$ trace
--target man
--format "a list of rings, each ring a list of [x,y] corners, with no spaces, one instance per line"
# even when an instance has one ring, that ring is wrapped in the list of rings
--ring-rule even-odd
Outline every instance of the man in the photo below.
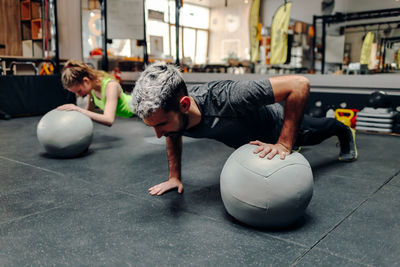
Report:
[[[189,96],[186,85],[180,72],[176,67],[162,63],[155,63],[147,68],[140,76],[132,93],[132,103],[137,115],[142,119],[146,125],[153,127],[158,138],[165,136],[169,168],[169,180],[149,188],[150,195],[161,195],[165,192],[177,188],[179,194],[183,191],[183,185],[181,181],[181,169],[182,135],[198,138],[211,138],[222,142],[229,146],[236,148],[249,142],[257,146],[254,151],[261,157],[266,157],[270,159],[277,155],[282,159],[291,152],[293,147],[318,144],[330,137],[335,135],[339,138],[340,146],[339,161],[354,161],[357,157],[354,131],[335,119],[325,118],[318,119],[303,115],[304,108],[309,94],[309,81],[303,76],[281,76],[259,81],[217,81],[191,87]],[[279,102],[285,101],[284,108]]]

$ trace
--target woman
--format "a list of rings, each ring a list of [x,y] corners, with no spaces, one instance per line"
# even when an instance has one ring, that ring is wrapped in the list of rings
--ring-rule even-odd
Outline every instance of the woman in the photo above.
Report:
[[[103,71],[96,70],[81,62],[73,60],[69,60],[65,66],[62,75],[62,85],[68,90],[80,96],[89,96],[88,104],[85,109],[82,108],[73,104],[66,104],[58,107],[59,110],[76,110],[88,116],[93,120],[97,122],[108,126],[112,126],[116,116],[123,117],[132,117],[134,114],[130,107],[130,102],[131,96],[124,93],[119,83],[113,79],[110,75]],[[97,113],[92,111],[92,98],[95,105],[103,111],[103,114]]]

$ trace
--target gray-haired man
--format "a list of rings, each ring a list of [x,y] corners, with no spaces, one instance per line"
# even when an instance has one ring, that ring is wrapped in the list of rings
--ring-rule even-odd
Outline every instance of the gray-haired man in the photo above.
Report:
[[[177,188],[180,194],[183,190],[183,185],[181,181],[181,167],[182,135],[198,138],[211,138],[222,142],[231,147],[236,148],[249,142],[257,146],[253,153],[259,153],[260,157],[271,158],[278,154],[282,160],[290,153],[294,145],[301,146],[317,144],[330,137],[336,135],[340,142],[340,150],[339,161],[352,161],[357,159],[357,151],[355,143],[355,134],[353,130],[334,119],[323,118],[319,119],[303,116],[304,108],[309,94],[309,81],[303,76],[280,76],[258,81],[216,81],[191,87],[190,96],[180,71],[176,67],[162,63],[157,63],[149,66],[141,75],[132,93],[132,103],[137,114],[148,126],[153,127],[158,138],[165,136],[169,166],[169,180],[149,188],[149,193],[153,195],[161,195],[169,190]],[[278,103],[285,101],[284,108]]]

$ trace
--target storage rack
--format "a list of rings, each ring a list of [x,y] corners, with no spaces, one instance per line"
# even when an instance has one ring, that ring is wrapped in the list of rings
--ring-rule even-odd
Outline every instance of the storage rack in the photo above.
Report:
[[[30,58],[44,58],[49,59],[49,56],[46,51],[54,50],[54,55],[51,61],[55,63],[54,67],[56,73],[59,72],[59,60],[58,41],[57,18],[57,9],[56,0],[20,0],[21,22],[21,32],[23,52],[23,57]],[[51,47],[51,41],[54,37],[53,41],[55,45],[53,49]]]
[[[326,44],[325,45],[326,31],[326,24],[344,23],[343,22],[360,20],[380,18],[396,17],[400,16],[400,8],[394,8],[392,9],[388,9],[368,11],[357,12],[349,13],[340,13],[338,12],[332,15],[313,16],[313,25],[315,33],[313,39],[312,62],[312,69],[315,70],[315,51],[317,35],[317,23],[322,20],[322,30],[321,65],[321,72],[323,75],[325,68],[325,60],[324,56]]]

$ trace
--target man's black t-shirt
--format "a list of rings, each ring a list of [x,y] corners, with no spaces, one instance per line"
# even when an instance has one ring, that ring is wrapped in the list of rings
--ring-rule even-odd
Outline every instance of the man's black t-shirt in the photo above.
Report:
[[[185,131],[183,135],[196,138],[209,138],[217,140],[231,147],[236,148],[251,141],[258,140],[268,143],[276,143],[279,137],[283,122],[283,108],[279,103],[275,103],[272,88],[269,80],[253,81],[235,81],[228,80],[224,81],[216,81],[194,86],[189,89],[189,95],[193,97],[199,108],[202,115],[201,122],[197,125]]]

